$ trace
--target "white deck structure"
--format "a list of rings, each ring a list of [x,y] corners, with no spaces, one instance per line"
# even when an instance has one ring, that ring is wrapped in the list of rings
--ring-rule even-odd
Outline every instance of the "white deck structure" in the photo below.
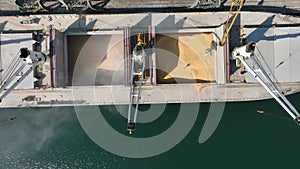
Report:
[[[129,47],[124,45],[131,39],[124,39],[124,28],[129,27],[132,35],[142,32],[155,36],[148,38],[151,44],[151,38],[161,35],[171,34],[179,36],[185,34],[213,34],[209,48],[201,49],[201,45],[197,46],[192,39],[183,44],[173,43],[181,46],[177,49],[182,52],[183,61],[176,64],[176,68],[166,73],[171,75],[178,74],[175,70],[187,70],[187,75],[190,71],[191,77],[202,77],[197,72],[203,73],[200,68],[191,63],[186,63],[187,52],[193,53],[203,61],[209,57],[213,58],[214,79],[210,82],[193,81],[181,83],[180,78],[177,83],[157,83],[157,65],[165,65],[158,61],[157,49],[153,48],[149,52],[151,56],[151,79],[149,84],[142,86],[140,104],[173,103],[214,102],[239,101],[256,100],[270,98],[269,94],[247,74],[239,75],[239,82],[231,83],[226,82],[228,75],[227,68],[228,46],[221,47],[217,45],[223,32],[223,24],[227,16],[227,12],[214,12],[200,13],[195,13],[116,14],[102,15],[75,15],[71,14],[59,15],[5,16],[0,17],[2,37],[11,32],[30,32],[34,30],[43,30],[49,33],[49,26],[53,26],[52,35],[52,40],[48,38],[44,45],[47,50],[51,47],[46,45],[51,41],[53,53],[52,59],[54,66],[45,72],[47,78],[44,83],[45,89],[34,90],[34,89],[15,90],[1,103],[0,107],[22,107],[33,106],[39,107],[85,105],[100,105],[129,104],[128,72],[128,65],[125,58],[130,55]],[[285,95],[300,91],[300,77],[296,72],[300,72],[297,42],[299,41],[300,23],[300,18],[291,16],[271,13],[265,13],[241,12],[239,23],[246,31],[246,41],[257,41],[257,45],[270,68],[270,73],[274,73],[278,83]],[[39,23],[24,24],[20,22],[38,17]],[[6,49],[1,45],[1,57],[2,63]],[[20,49],[16,46],[16,53]],[[3,37],[0,43],[4,43]],[[19,44],[20,48],[25,46]],[[201,42],[208,42],[207,39]],[[246,79],[247,83],[242,81]]]

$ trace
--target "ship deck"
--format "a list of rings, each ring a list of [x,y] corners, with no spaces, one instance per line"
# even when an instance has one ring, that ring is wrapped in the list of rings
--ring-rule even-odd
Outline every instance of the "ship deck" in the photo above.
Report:
[[[123,86],[83,86],[37,90],[30,89],[24,90],[14,90],[1,104],[0,108],[9,108],[34,107],[79,106],[104,105],[129,105],[129,87]],[[140,104],[160,104],[183,103],[222,102],[233,102],[250,101],[266,99],[270,99],[271,97],[269,93],[258,84],[234,84],[214,85],[201,83],[203,84],[175,84],[151,86],[143,86]],[[299,83],[285,83],[279,85],[284,93],[288,95],[293,93],[300,92],[300,87]]]
[[[52,106],[129,104],[129,70],[128,60],[131,48],[129,44],[134,44],[134,38],[137,33],[145,34],[148,46],[146,50],[150,58],[146,84],[142,87],[141,104],[209,102],[246,101],[272,98],[247,72],[242,74],[244,68],[236,67],[235,61],[230,60],[230,52],[238,41],[233,37],[240,33],[240,27],[235,26],[229,40],[230,45],[220,46],[218,43],[223,34],[224,24],[227,18],[227,12],[181,12],[179,13],[146,13],[124,14],[104,14],[100,15],[94,14],[56,14],[20,16],[0,16],[1,30],[1,67],[5,68],[9,63],[11,57],[16,55],[18,48],[32,45],[31,32],[35,30],[50,32],[53,36],[47,36],[43,46],[43,50],[53,50],[50,59],[44,64],[43,72],[46,76],[40,89],[32,90],[34,78],[28,78],[6,98],[5,102],[1,103],[1,107],[24,107],[28,106],[47,107]],[[256,42],[259,49],[259,55],[268,69],[268,73],[273,75],[285,94],[299,92],[300,86],[299,65],[299,53],[298,46],[300,39],[300,17],[278,13],[260,12],[242,12],[238,18],[238,24],[247,33],[244,37],[247,42],[252,41]],[[49,30],[50,24],[54,29]],[[52,68],[50,62],[55,64]]]

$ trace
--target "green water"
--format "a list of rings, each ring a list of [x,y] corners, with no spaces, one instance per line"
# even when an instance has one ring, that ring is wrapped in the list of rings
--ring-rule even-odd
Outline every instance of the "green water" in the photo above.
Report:
[[[224,114],[216,130],[210,138],[204,143],[200,144],[198,138],[209,110],[210,104],[206,103],[200,105],[199,114],[195,123],[192,129],[189,133],[180,143],[170,150],[162,154],[153,157],[137,159],[122,157],[112,154],[95,144],[86,134],[81,127],[73,107],[55,108],[0,109],[0,168],[2,169],[10,168],[14,169],[19,168],[62,168],[121,169],[163,169],[167,168],[178,169],[186,168],[193,169],[206,168],[213,169],[236,168],[263,169],[268,168],[277,169],[298,167],[300,135],[300,127],[291,121],[290,118],[274,100],[265,100],[264,101],[233,103],[226,103]],[[181,106],[178,104],[172,104],[167,106],[166,111],[156,120],[148,124],[139,125],[133,137],[148,137],[162,132],[172,124],[178,115],[176,110]],[[111,106],[104,106],[99,108],[101,109],[106,120],[110,123],[113,128],[121,133],[126,134],[126,119],[116,113],[110,112],[115,108]],[[296,94],[288,97],[300,111],[300,103],[299,105],[300,94]],[[18,118],[13,121],[1,121],[14,116]],[[257,109],[263,109],[266,114],[262,115],[256,112]],[[142,109],[147,109],[147,106],[143,106]],[[101,135],[101,129],[95,129],[98,130]]]

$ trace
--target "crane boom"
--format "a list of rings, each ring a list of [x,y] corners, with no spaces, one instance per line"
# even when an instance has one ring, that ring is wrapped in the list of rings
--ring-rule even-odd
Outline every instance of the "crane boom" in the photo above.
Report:
[[[136,127],[138,110],[140,102],[141,96],[141,91],[144,79],[145,68],[145,64],[146,54],[144,48],[146,44],[145,41],[145,35],[141,33],[137,33],[137,43],[133,49],[131,63],[131,68],[130,89],[130,95],[129,99],[130,101],[128,111],[128,124],[127,129],[130,135],[134,131]],[[133,111],[132,110],[134,103],[135,100],[135,107]]]
[[[24,63],[17,69],[12,71],[15,71],[5,80],[1,86],[0,91],[0,102],[14,89],[34,70],[36,66],[38,66],[41,62],[46,61],[46,56],[42,53],[34,51],[29,50],[26,48],[21,48],[20,51],[20,55],[19,57],[23,59]],[[19,75],[25,67],[27,65],[31,65],[30,68],[20,75]],[[14,80],[14,79],[19,76],[21,76],[4,92],[3,92]]]
[[[299,125],[300,123],[300,115],[298,111],[296,109],[288,100],[284,95],[277,85],[273,82],[257,59],[254,53],[255,47],[255,42],[251,42],[246,45],[239,47],[235,48],[232,53],[233,58],[236,59],[240,60],[241,62],[246,68],[256,79],[267,91],[284,109]],[[251,66],[247,61],[251,59],[255,66]]]

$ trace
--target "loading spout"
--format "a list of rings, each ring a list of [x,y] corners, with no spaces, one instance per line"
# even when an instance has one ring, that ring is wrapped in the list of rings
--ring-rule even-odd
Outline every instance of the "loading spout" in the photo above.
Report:
[[[295,121],[296,122],[300,125],[300,115],[298,111],[296,109],[288,100],[284,95],[282,91],[279,88],[272,80],[266,72],[263,67],[258,60],[254,52],[255,50],[256,44],[253,42],[251,42],[246,45],[239,47],[235,48],[232,53],[233,58],[240,61],[246,68],[256,79],[267,91],[282,107]],[[253,62],[254,66],[251,65],[247,62],[250,60]]]
[[[130,135],[136,128],[137,116],[139,105],[139,104],[141,97],[141,91],[144,79],[145,64],[145,60],[146,54],[144,50],[145,44],[145,35],[140,33],[137,36],[137,42],[134,48],[133,49],[131,61],[131,65],[130,86],[130,90],[128,114],[128,118],[127,129]],[[132,110],[133,105],[135,105],[135,107],[133,111]]]

